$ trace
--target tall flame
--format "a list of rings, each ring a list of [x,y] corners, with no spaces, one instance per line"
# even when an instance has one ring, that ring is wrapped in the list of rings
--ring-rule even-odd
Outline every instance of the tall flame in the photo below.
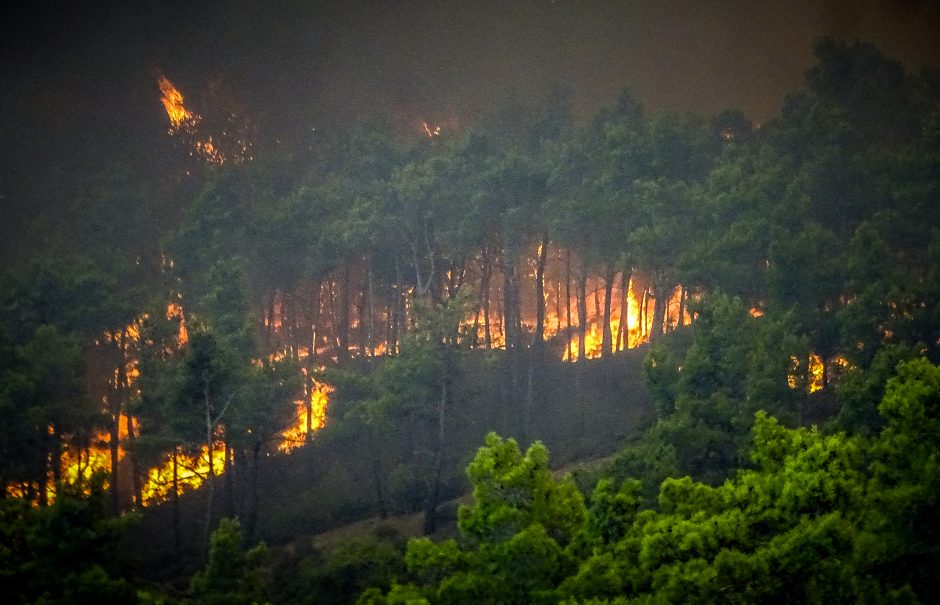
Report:
[[[170,124],[170,134],[174,134],[177,130],[192,128],[201,119],[198,114],[194,114],[185,107],[183,95],[168,78],[161,74],[158,77],[158,85],[162,94],[162,103],[166,111]]]
[[[293,449],[307,442],[310,436],[308,432],[308,425],[307,402],[303,399],[295,401],[296,409],[296,422],[282,433],[282,441],[277,449],[282,452],[289,452]],[[309,428],[313,433],[323,428],[326,424],[326,415],[329,402],[329,394],[334,390],[330,385],[314,380],[310,395],[310,409]]]

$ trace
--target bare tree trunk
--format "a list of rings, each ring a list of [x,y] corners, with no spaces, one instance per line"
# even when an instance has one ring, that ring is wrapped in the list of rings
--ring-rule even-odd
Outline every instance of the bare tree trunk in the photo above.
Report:
[[[582,385],[583,379],[583,371],[586,360],[587,306],[586,295],[587,269],[583,260],[581,269],[578,279],[578,296],[579,334],[578,361],[575,368],[575,396],[574,400],[577,408],[579,422],[582,428],[584,424],[583,399]]]
[[[578,315],[579,323],[578,330],[579,336],[578,357],[578,361],[582,362],[586,357],[587,310],[586,292],[587,274],[586,266],[582,263],[580,274],[578,276]]]
[[[252,444],[252,457],[251,468],[250,489],[249,508],[246,525],[246,538],[249,542],[253,540],[257,524],[259,504],[258,483],[258,467],[260,459],[261,441],[256,439]]]
[[[492,346],[492,341],[490,313],[490,286],[492,271],[492,262],[488,251],[485,247],[481,271],[481,301],[483,313],[484,335],[484,348],[488,351]]]
[[[366,438],[371,462],[371,470],[376,496],[376,500],[379,511],[379,515],[382,520],[388,518],[388,508],[384,493],[382,481],[383,472],[382,471],[381,457],[378,453],[375,442],[374,427],[368,426]]]
[[[208,544],[212,518],[215,493],[215,476],[212,452],[213,432],[214,425],[211,414],[211,408],[209,394],[209,381],[204,376],[203,381],[203,389],[206,427],[205,443],[207,448],[207,457],[208,469],[206,485],[208,490],[207,499],[206,517],[204,529],[205,543]]]
[[[506,350],[508,351],[515,347],[515,330],[512,328],[515,322],[513,313],[514,309],[513,294],[513,268],[508,253],[504,253],[503,264],[503,328],[505,339]]]
[[[640,309],[640,341],[645,341],[648,334],[648,312],[649,290],[648,287],[644,289]]]
[[[603,316],[602,349],[602,357],[609,357],[613,349],[612,343],[611,322],[611,315],[613,288],[614,279],[616,274],[612,266],[607,269],[605,276],[605,286]]]
[[[373,271],[371,257],[367,261],[367,276],[368,316],[368,329],[367,342],[370,356],[375,356],[375,295]]]
[[[626,267],[621,273],[621,310],[616,343],[617,350],[622,351],[628,349],[629,331],[629,285],[630,275]]]
[[[53,484],[58,487],[62,479],[62,438],[57,428],[53,428],[51,436],[51,451],[50,455],[53,478]]]
[[[108,380],[107,397],[109,420],[109,449],[111,465],[111,505],[112,513],[116,515],[120,511],[119,484],[120,434],[119,429],[121,413],[124,406],[122,401],[124,393],[121,383],[126,382],[125,366],[126,362],[122,345],[123,337],[123,331],[120,336],[116,334],[112,335],[113,350],[112,367],[116,369],[116,375]]]
[[[685,326],[685,320],[687,296],[687,292],[686,287],[680,286],[680,297],[678,314],[679,316],[677,326]]]
[[[111,509],[112,513],[116,515],[120,511],[119,488],[119,423],[120,419],[119,408],[116,416],[113,400],[116,394],[112,391],[109,395],[109,407],[111,407],[109,429],[109,447],[111,466],[111,482],[110,491]]]
[[[179,446],[174,446],[172,461],[172,519],[173,531],[174,551],[179,551],[181,543],[180,528],[180,506],[179,497],[180,493],[179,486],[178,459]]]
[[[313,284],[311,294],[311,319],[310,350],[308,356],[309,363],[308,367],[315,365],[317,360],[317,348],[319,337],[319,325],[321,313],[321,301],[322,283],[318,281]]]
[[[440,398],[438,406],[438,419],[435,461],[432,479],[425,507],[424,530],[425,535],[432,535],[437,530],[436,510],[440,494],[440,484],[443,468],[446,432],[445,434],[447,405],[449,396],[448,386],[449,372],[449,353],[445,350],[443,354],[443,364],[440,388]]]
[[[337,333],[339,345],[338,355],[338,359],[341,364],[349,360],[349,292],[350,288],[349,279],[350,279],[348,263],[343,266],[341,282],[339,285],[339,299],[337,305],[337,321],[338,319]]]
[[[227,426],[224,435],[224,464],[223,473],[225,492],[225,498],[226,516],[230,518],[235,516],[233,468],[232,462],[230,436]]]
[[[537,347],[541,345],[544,339],[545,302],[544,289],[544,276],[548,250],[550,241],[547,236],[543,236],[539,247],[536,265],[535,303],[536,303],[536,323],[532,341],[533,347]]]
[[[652,343],[657,340],[664,332],[664,328],[666,309],[668,301],[664,288],[658,285],[654,285],[653,295],[654,299],[653,315],[652,320],[652,327],[650,333],[650,342]]]
[[[143,506],[142,495],[142,487],[137,458],[135,454],[135,449],[133,443],[136,438],[133,419],[129,414],[125,416],[127,425],[127,429],[128,453],[131,465],[134,495],[134,500],[136,507],[140,508]]]
[[[568,333],[566,346],[568,361],[573,361],[571,340],[570,335],[570,330],[572,323],[571,294],[570,290],[571,282],[571,257],[570,248],[566,252],[565,283],[566,317],[566,328]]]
[[[47,448],[43,445],[39,454],[37,469],[38,501],[40,507],[45,507],[49,505],[48,496],[48,475],[49,453]]]

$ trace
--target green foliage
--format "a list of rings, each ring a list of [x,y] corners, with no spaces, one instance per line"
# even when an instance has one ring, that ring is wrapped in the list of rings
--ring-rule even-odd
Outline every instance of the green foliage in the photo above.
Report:
[[[654,402],[660,418],[641,443],[632,445],[622,454],[618,466],[630,476],[642,478],[648,489],[653,489],[669,474],[688,474],[710,483],[720,483],[729,472],[745,463],[754,412],[763,408],[791,424],[803,415],[806,392],[805,367],[794,367],[794,360],[807,360],[809,353],[807,339],[794,333],[795,322],[792,314],[754,318],[740,299],[718,294],[706,296],[692,305],[698,319],[689,331],[669,334],[651,349],[645,367]]]
[[[0,498],[0,600],[7,603],[138,603],[136,591],[124,576],[119,557],[118,544],[127,526],[134,521],[133,517],[116,518],[109,516],[100,476],[89,497],[78,491],[63,485],[53,505],[43,508],[35,508],[19,499]]]
[[[268,548],[262,543],[246,551],[244,544],[244,538],[238,521],[233,519],[223,519],[210,539],[207,566],[193,577],[190,584],[190,592],[193,603],[209,605],[216,604],[249,604],[266,602],[269,591],[265,571],[265,566],[268,556]]]
[[[421,602],[638,602],[738,603],[789,602],[820,603],[878,602],[895,603],[928,601],[932,590],[931,572],[937,564],[938,523],[935,505],[940,477],[940,367],[919,359],[900,365],[897,376],[889,381],[880,408],[886,428],[871,440],[805,428],[788,429],[761,411],[756,414],[750,455],[754,465],[714,488],[686,477],[663,480],[656,508],[643,507],[639,481],[626,481],[618,488],[607,478],[597,484],[586,512],[579,495],[547,475],[547,452],[534,445],[523,458],[515,444],[491,435],[467,470],[475,486],[475,503],[461,512],[460,526],[466,545],[451,540],[436,545],[426,539],[410,542],[406,558],[413,585],[393,588],[385,598],[376,590],[364,594],[361,602],[378,603],[404,593]],[[569,512],[569,542],[555,540],[536,502],[527,496],[540,490],[559,503],[550,522]]]
[[[462,506],[458,515],[458,526],[466,537],[482,541],[502,541],[533,525],[537,524],[562,546],[566,545],[580,528],[585,512],[582,497],[570,477],[556,482],[548,467],[548,450],[540,443],[534,443],[523,456],[514,440],[504,440],[491,433],[467,468],[467,474],[473,486],[474,506]]]

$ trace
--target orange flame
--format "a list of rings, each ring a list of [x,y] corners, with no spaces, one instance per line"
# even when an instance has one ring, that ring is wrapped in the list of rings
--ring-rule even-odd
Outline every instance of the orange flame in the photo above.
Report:
[[[432,129],[427,122],[422,122],[422,127],[426,135],[430,138],[439,138],[441,134],[441,126],[437,125]]]
[[[278,450],[286,453],[307,442],[310,437],[308,433],[308,421],[306,401],[302,400],[295,401],[296,409],[296,422],[282,433],[282,442],[278,445]],[[329,403],[329,395],[334,389],[330,385],[314,380],[310,398],[310,408],[311,414],[309,424],[310,431],[315,432],[325,427],[327,410]]]
[[[175,452],[176,456],[176,464],[177,486],[181,492],[197,488],[209,478],[211,463],[212,473],[218,475],[224,471],[225,463],[225,451],[223,443],[217,442],[212,445],[211,458],[207,446],[203,445],[196,454],[188,454],[179,449]],[[173,486],[174,452],[165,456],[163,465],[149,469],[146,481],[142,489],[143,506],[149,506],[165,501],[172,495]]]
[[[181,347],[185,345],[188,341],[188,331],[186,327],[184,313],[180,304],[172,302],[168,304],[166,315],[166,319],[170,320],[176,318],[180,320],[177,338],[178,344]]]
[[[177,89],[169,79],[162,75],[158,75],[158,85],[162,94],[162,102],[170,122],[169,134],[173,134],[180,129],[192,129],[201,118],[198,114],[194,114],[185,107],[184,102],[184,97],[181,92]]]

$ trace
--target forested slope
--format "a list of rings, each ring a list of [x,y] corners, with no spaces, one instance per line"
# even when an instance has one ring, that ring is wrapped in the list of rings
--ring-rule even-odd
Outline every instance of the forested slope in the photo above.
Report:
[[[4,271],[0,285],[0,432],[4,590],[10,602],[75,601],[99,593],[130,601],[173,597],[205,602],[337,600],[463,602],[914,602],[937,601],[929,576],[936,563],[937,369],[940,346],[940,78],[935,72],[910,73],[869,44],[822,40],[804,90],[789,96],[779,117],[756,127],[734,110],[709,118],[652,112],[628,92],[591,119],[575,120],[562,90],[541,104],[508,103],[458,132],[429,129],[418,142],[382,117],[327,133],[294,149],[257,146],[251,159],[213,163],[188,148],[166,180],[142,183],[120,166],[80,178],[61,217],[36,219],[44,244],[31,261]],[[437,545],[380,535],[329,553],[308,550],[302,538],[284,549],[246,548],[262,537],[280,545],[348,519],[422,509],[426,534],[437,529],[439,504],[467,487],[458,470],[466,464],[477,496],[460,516],[461,540]],[[540,438],[565,462],[621,450],[598,486],[551,479],[544,443],[527,451],[495,436],[470,460],[482,437],[493,429],[526,445]],[[134,555],[117,547],[120,536],[148,545],[169,576],[137,595],[132,584],[161,574],[133,572]],[[184,211],[173,220],[148,222],[168,194]],[[84,563],[60,574],[65,552]],[[647,418],[649,430],[627,440]],[[187,587],[188,571],[206,565]]]

